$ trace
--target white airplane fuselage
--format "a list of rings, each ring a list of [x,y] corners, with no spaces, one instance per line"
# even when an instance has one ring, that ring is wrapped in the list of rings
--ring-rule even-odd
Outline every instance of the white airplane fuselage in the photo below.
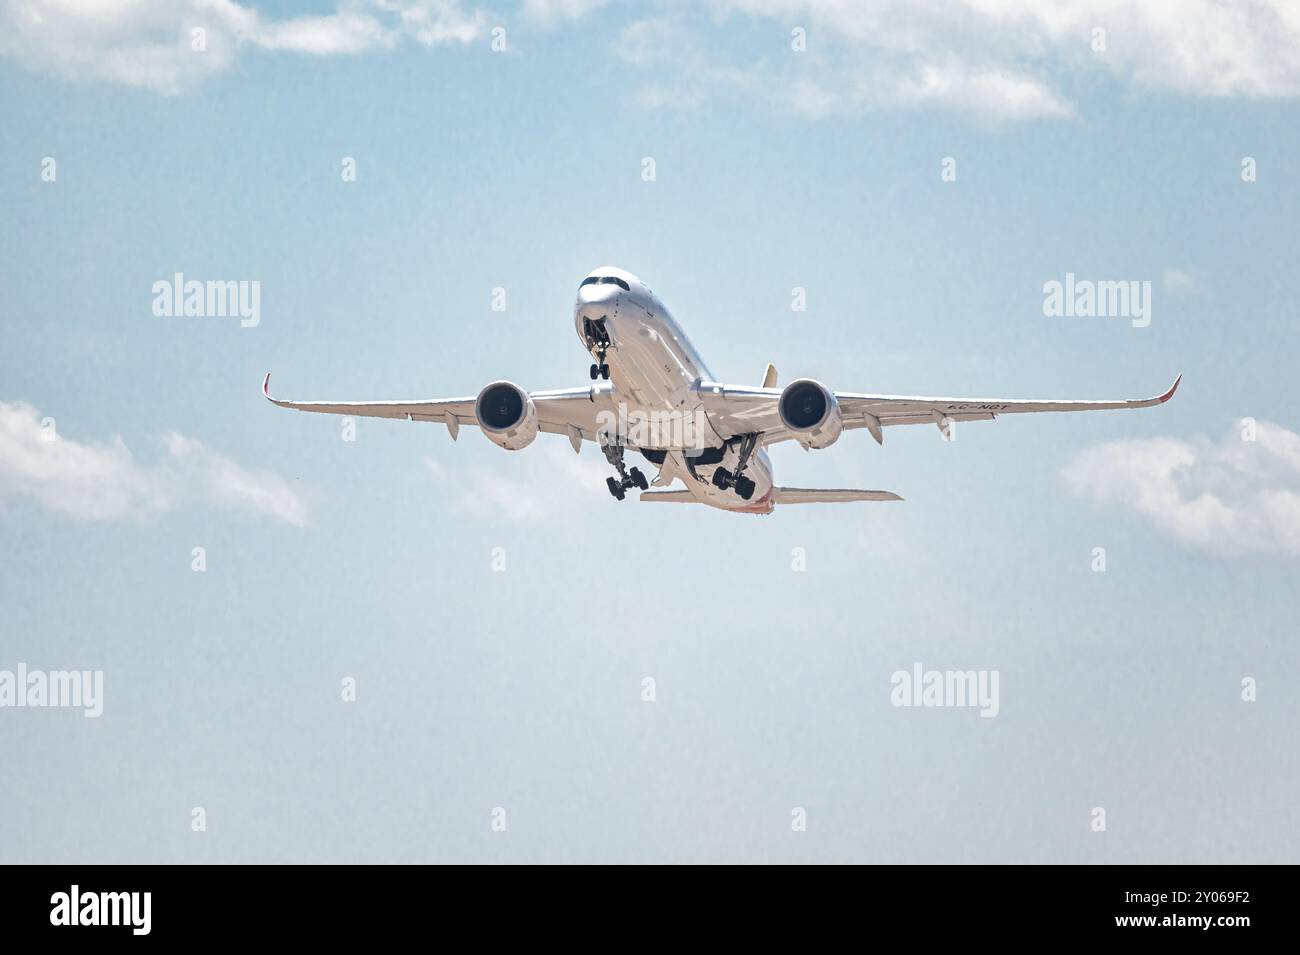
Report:
[[[773,511],[773,478],[771,461],[761,447],[754,450],[743,472],[756,486],[749,500],[742,499],[734,488],[718,488],[710,481],[715,469],[723,466],[734,472],[740,452],[734,443],[728,445],[710,425],[701,396],[702,390],[712,387],[713,377],[700,356],[659,298],[637,277],[621,269],[606,267],[593,271],[579,288],[574,314],[575,328],[586,349],[596,358],[598,328],[609,338],[604,357],[609,369],[609,383],[598,382],[592,395],[616,410],[620,420],[654,420],[671,423],[675,426],[650,428],[635,446],[666,453],[661,469],[665,485],[670,477],[678,477],[698,501],[733,512],[766,513]],[[717,449],[726,447],[720,460],[713,461]]]

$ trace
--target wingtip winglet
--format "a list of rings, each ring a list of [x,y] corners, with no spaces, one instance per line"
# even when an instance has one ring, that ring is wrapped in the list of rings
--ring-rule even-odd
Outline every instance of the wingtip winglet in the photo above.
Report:
[[[1182,375],[1179,373],[1167,392],[1166,392],[1158,398],[1161,403],[1166,402],[1172,398],[1180,384]]]

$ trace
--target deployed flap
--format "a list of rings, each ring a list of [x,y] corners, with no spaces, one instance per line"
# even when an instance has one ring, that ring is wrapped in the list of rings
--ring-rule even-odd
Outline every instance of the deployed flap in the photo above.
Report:
[[[903,501],[896,493],[880,490],[834,489],[811,489],[778,487],[773,490],[773,501],[778,504],[823,503],[865,501]]]

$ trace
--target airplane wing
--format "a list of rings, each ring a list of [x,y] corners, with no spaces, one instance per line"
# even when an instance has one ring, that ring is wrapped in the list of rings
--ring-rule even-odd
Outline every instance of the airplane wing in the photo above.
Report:
[[[269,392],[269,372],[263,382],[263,395],[275,405],[302,411],[353,416],[389,418],[416,421],[438,422],[446,425],[453,439],[457,437],[460,425],[477,426],[475,412],[476,396],[458,398],[359,402],[319,401],[297,401],[274,398]],[[599,408],[592,400],[591,387],[529,392],[537,410],[539,431],[566,435],[577,450],[582,440],[597,441],[597,415]]]
[[[1131,409],[1151,407],[1169,401],[1182,379],[1180,374],[1167,391],[1151,398],[1122,400],[1024,400],[879,395],[846,392],[833,392],[842,412],[844,429],[867,428],[878,443],[883,443],[882,428],[896,425],[933,424],[946,434],[951,421],[989,420],[1005,414]],[[762,444],[768,445],[797,437],[783,426],[777,408],[782,389],[704,383],[702,393],[711,424],[724,438],[754,432],[762,435]]]

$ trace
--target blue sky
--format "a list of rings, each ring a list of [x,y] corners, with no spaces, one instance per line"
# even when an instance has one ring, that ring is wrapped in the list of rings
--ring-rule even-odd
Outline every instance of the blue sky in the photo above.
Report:
[[[1296,584],[1300,545],[1300,423],[1293,406],[1300,164],[1300,20],[1284,5],[1072,3],[1049,15],[1032,4],[547,4],[101,4],[92,9],[0,0],[0,200],[7,226],[0,234],[0,668],[103,670],[104,714],[0,707],[0,859],[7,861],[974,861],[1185,862],[1296,861]],[[582,275],[607,263],[638,273],[665,300],[719,378],[757,384],[767,362],[842,390],[989,397],[1147,397],[1186,375],[1174,401],[1150,411],[964,423],[951,444],[930,427],[889,429],[883,447],[854,431],[828,451],[773,450],[780,484],[887,488],[904,504],[782,508],[767,518],[612,501],[599,455],[550,435],[512,455],[466,428],[454,444],[441,426],[363,419],[345,443],[338,419],[274,410],[257,393],[264,372],[286,397],[366,399],[471,395],[497,377],[537,390],[585,383],[589,361],[572,331],[572,297]],[[914,665],[1000,672],[1000,714],[891,706],[890,674]],[[1042,285],[1065,276],[1152,282],[1152,321],[1044,317]],[[151,285],[174,275],[261,283],[260,320],[155,317]],[[791,832],[791,808],[807,809],[807,832]],[[207,51],[190,49],[193,24],[206,28]],[[791,311],[792,288],[807,289],[807,312]],[[1092,808],[1106,808],[1107,831],[1090,830]]]

